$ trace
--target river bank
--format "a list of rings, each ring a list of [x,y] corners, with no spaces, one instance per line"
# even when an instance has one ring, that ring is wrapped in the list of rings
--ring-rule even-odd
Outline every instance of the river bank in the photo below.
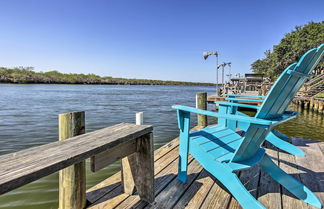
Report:
[[[108,76],[103,77],[93,74],[79,74],[71,73],[69,74],[56,71],[42,72],[37,72],[33,71],[33,68],[6,68],[0,67],[0,83],[23,84],[89,84],[112,85],[183,85],[196,86],[198,85],[211,86],[215,84],[209,83],[192,82],[176,81],[155,80],[149,79],[141,79],[119,78],[115,78]]]

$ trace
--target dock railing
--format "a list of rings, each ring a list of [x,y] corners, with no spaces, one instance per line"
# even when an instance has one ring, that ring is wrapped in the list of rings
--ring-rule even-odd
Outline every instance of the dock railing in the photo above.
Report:
[[[56,172],[59,171],[59,209],[68,209],[66,208],[78,209],[86,207],[86,177],[85,160],[91,158],[91,170],[95,172],[105,167],[118,160],[122,159],[122,177],[124,192],[131,194],[136,190],[140,197],[151,204],[154,200],[153,133],[152,135],[153,127],[149,125],[142,125],[141,112],[137,116],[137,124],[122,123],[98,130],[93,132],[85,133],[85,112],[72,112],[59,115],[59,141],[0,156],[0,195],[24,185]]]

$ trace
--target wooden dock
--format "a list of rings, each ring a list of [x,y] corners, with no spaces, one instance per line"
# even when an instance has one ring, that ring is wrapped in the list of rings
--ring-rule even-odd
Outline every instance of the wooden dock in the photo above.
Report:
[[[140,199],[138,195],[129,195],[122,192],[121,177],[121,173],[119,172],[97,185],[91,188],[87,192],[87,197],[89,208],[164,208],[225,208],[241,208],[237,202],[208,172],[203,169],[197,161],[190,157],[188,171],[188,181],[185,185],[177,179],[178,159],[178,148],[179,142],[177,138],[155,151],[154,155],[155,195],[155,204],[149,205]],[[296,157],[280,151],[276,148],[269,146],[266,151],[280,167],[300,180],[313,191],[318,195],[322,202],[324,202],[324,142],[319,142],[297,138],[293,138],[292,141],[294,145],[298,146],[305,151],[307,157]],[[241,171],[239,174],[241,180],[248,189],[266,208],[281,209],[313,208],[294,197],[259,168],[256,167],[247,171]]]

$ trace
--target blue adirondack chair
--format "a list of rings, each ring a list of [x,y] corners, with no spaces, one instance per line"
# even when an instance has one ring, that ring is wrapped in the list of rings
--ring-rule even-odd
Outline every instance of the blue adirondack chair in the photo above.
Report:
[[[219,105],[219,112],[237,115],[242,116],[248,116],[240,111],[238,111],[238,107],[241,107],[259,110],[260,106],[241,104],[236,102],[241,101],[261,101],[263,102],[266,98],[266,96],[246,95],[239,95],[227,94],[225,99],[231,102],[214,102]],[[266,136],[266,140],[277,147],[291,154],[299,156],[305,156],[305,153],[299,148],[289,143],[289,137],[282,133],[274,129]],[[230,128],[235,131],[236,128],[245,131],[249,128],[249,123],[235,121],[225,120],[221,120],[222,125],[228,126]],[[294,91],[291,92],[294,96],[300,88],[294,88]],[[238,97],[250,97],[248,98],[236,98]]]
[[[324,54],[324,44],[305,53],[302,57],[299,62],[291,65],[282,73],[270,91],[255,117],[250,117],[243,115],[235,115],[227,113],[227,111],[217,113],[184,106],[176,105],[171,107],[177,109],[178,121],[180,132],[179,162],[178,179],[185,183],[187,179],[187,172],[188,154],[190,153],[205,169],[219,180],[245,209],[264,208],[264,206],[253,197],[246,189],[233,171],[248,169],[257,164],[275,180],[298,198],[318,208],[322,207],[321,203],[317,197],[307,187],[285,172],[274,163],[261,146],[267,136],[275,126],[296,117],[296,112],[286,110],[294,95],[292,93],[299,89]],[[190,113],[201,114],[219,118],[219,125],[190,132]],[[236,121],[248,124],[245,135],[243,137],[230,128],[231,124],[226,125],[221,121],[227,121],[231,122]],[[223,110],[232,106],[225,105]]]

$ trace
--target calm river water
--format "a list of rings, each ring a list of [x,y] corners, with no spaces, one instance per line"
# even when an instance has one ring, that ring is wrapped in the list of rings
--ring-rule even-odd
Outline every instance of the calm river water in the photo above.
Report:
[[[56,141],[58,137],[57,115],[61,113],[81,110],[86,111],[86,133],[121,122],[135,123],[135,112],[144,112],[144,123],[154,125],[154,132],[155,149],[159,147],[177,136],[178,132],[177,127],[176,114],[170,105],[177,104],[195,106],[195,93],[200,92],[214,93],[215,88],[206,86],[142,86],[102,85],[0,85],[0,155],[6,154],[31,147]],[[4,195],[0,196],[0,208],[18,208],[22,209],[57,208],[58,190],[58,175],[54,174],[15,190]],[[287,135],[324,141],[324,118],[314,113],[301,111],[299,117],[277,128]],[[87,187],[94,185],[120,169],[120,163],[116,163],[97,173],[92,173],[87,169]],[[196,124],[196,117],[193,117],[192,125]],[[214,108],[210,104],[209,109]]]

